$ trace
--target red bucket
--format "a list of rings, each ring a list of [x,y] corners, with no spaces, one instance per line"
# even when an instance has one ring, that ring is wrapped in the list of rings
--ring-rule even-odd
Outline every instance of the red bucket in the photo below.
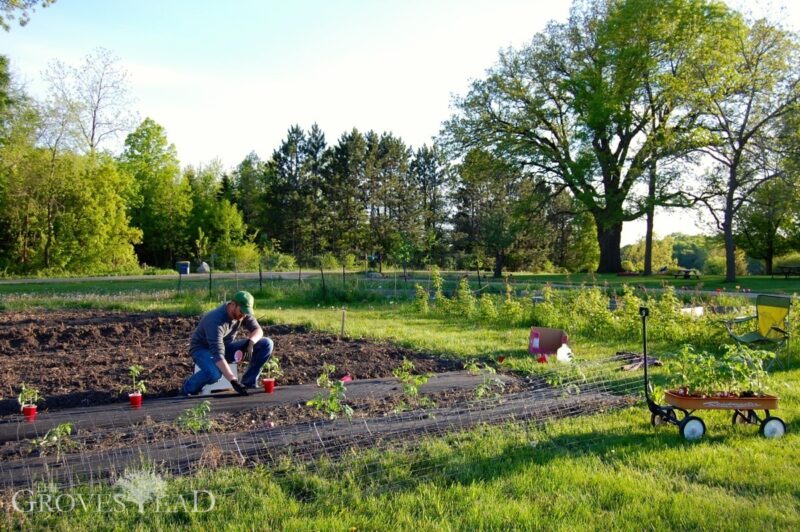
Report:
[[[23,405],[22,409],[22,413],[26,421],[35,421],[37,414],[37,405]]]
[[[262,380],[262,384],[264,388],[265,393],[269,393],[270,394],[274,392],[275,384],[275,379],[265,378],[263,379]]]
[[[142,405],[142,401],[143,397],[142,394],[137,392],[138,393],[133,393],[129,394],[130,405],[134,408],[140,408]]]

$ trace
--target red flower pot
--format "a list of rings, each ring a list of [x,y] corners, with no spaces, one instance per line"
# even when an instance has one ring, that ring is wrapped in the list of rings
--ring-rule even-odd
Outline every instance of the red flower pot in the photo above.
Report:
[[[143,398],[141,393],[137,392],[133,393],[129,394],[130,405],[134,408],[140,408],[142,405],[142,400]]]
[[[270,394],[274,392],[275,384],[275,379],[273,378],[265,378],[263,379],[262,380],[262,384],[264,388],[265,393],[269,393]]]
[[[35,421],[37,414],[37,405],[22,405],[22,413],[26,421]]]

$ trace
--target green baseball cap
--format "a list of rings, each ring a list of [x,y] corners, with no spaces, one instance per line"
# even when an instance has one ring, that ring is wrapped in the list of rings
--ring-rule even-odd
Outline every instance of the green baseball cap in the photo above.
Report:
[[[238,304],[241,310],[245,314],[250,315],[254,314],[253,310],[254,300],[253,296],[249,292],[245,291],[240,291],[233,295],[233,301]]]

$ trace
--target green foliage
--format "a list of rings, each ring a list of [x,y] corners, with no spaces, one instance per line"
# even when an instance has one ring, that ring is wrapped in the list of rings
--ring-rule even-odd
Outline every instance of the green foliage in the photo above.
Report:
[[[430,374],[412,374],[415,368],[412,362],[404,358],[400,366],[396,368],[392,371],[393,376],[401,382],[403,389],[404,399],[395,410],[397,412],[408,410],[414,408],[426,408],[436,406],[428,397],[419,397],[419,388],[427,382],[433,376]]]
[[[465,364],[465,368],[471,375],[480,375],[483,377],[482,382],[477,385],[473,393],[477,399],[480,399],[499,396],[505,388],[505,384],[502,379],[497,377],[495,368],[486,363],[480,364],[473,360],[468,360]]]
[[[20,406],[29,405],[34,405],[42,401],[42,398],[37,388],[27,386],[23,381],[20,393],[17,400]]]
[[[429,312],[429,295],[427,290],[419,284],[415,284],[415,297],[414,304],[415,310],[419,313],[424,315]]]
[[[66,422],[60,424],[46,432],[42,438],[32,440],[32,443],[42,457],[54,449],[56,452],[56,459],[59,460],[64,452],[70,449],[78,447],[78,443],[70,438],[74,429],[74,423]]]
[[[187,409],[178,416],[175,421],[176,426],[180,428],[191,432],[195,434],[202,432],[209,432],[214,424],[210,417],[211,409],[211,405],[210,401],[206,400],[199,403],[195,406]]]
[[[774,356],[772,352],[752,349],[740,344],[727,345],[721,355],[716,356],[704,351],[698,352],[690,345],[685,345],[672,359],[668,360],[668,367],[672,380],[672,388],[681,390],[684,394],[696,396],[711,396],[749,393],[762,394],[767,391],[769,382],[767,373],[763,366],[764,361]]]
[[[800,252],[795,251],[781,256],[775,259],[774,266],[800,266]]]
[[[129,367],[129,375],[132,380],[132,392],[145,393],[146,391],[146,386],[145,381],[139,378],[144,368],[140,365],[133,365]]]
[[[263,378],[268,378],[275,379],[283,376],[283,371],[280,365],[279,359],[272,355],[262,367],[261,372]]]
[[[505,289],[505,297],[503,301],[498,314],[498,318],[501,323],[511,326],[514,325],[518,325],[523,321],[524,313],[523,305],[515,298],[513,288],[506,278]]]
[[[478,301],[478,314],[482,321],[491,323],[498,319],[498,312],[493,297],[489,294],[483,293]]]
[[[350,421],[354,413],[352,408],[344,402],[346,399],[346,388],[344,384],[341,380],[332,378],[332,375],[335,370],[335,366],[330,364],[324,364],[322,373],[316,380],[317,386],[326,389],[327,395],[319,393],[312,399],[307,401],[306,405],[326,414],[331,420],[335,419],[340,415],[344,415]]]
[[[332,253],[326,253],[319,257],[319,263],[323,269],[328,270],[336,270],[341,269],[341,265],[339,261],[336,256]]]
[[[655,272],[663,268],[673,268],[677,266],[677,263],[673,257],[674,240],[670,235],[660,240],[654,235],[652,243],[652,271]],[[645,239],[643,238],[635,243],[624,247],[621,250],[623,262],[623,268],[627,271],[644,271],[645,243]]]
[[[451,311],[456,312],[467,318],[473,317],[476,313],[476,299],[471,290],[468,279],[464,276],[459,282],[451,307]]]

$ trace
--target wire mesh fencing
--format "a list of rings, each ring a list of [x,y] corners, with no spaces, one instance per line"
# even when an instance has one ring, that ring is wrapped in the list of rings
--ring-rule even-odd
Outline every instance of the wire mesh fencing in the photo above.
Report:
[[[361,489],[376,493],[459,470],[458,452],[441,455],[430,449],[458,444],[460,438],[488,428],[521,435],[519,440],[546,444],[546,426],[561,420],[626,408],[638,402],[643,390],[641,373],[620,371],[628,360],[615,356],[604,359],[543,366],[528,376],[513,376],[515,384],[512,391],[484,386],[496,377],[511,380],[512,376],[461,373],[441,377],[433,402],[423,409],[416,398],[406,398],[397,382],[390,379],[348,383],[348,402],[354,410],[353,418],[323,419],[328,414],[314,411],[305,403],[319,392],[312,386],[293,386],[279,392],[267,406],[258,396],[214,399],[211,415],[195,414],[203,426],[199,429],[180,423],[203,399],[166,398],[151,402],[141,411],[119,404],[52,412],[31,423],[9,419],[0,422],[0,488],[33,487],[41,482],[62,487],[109,482],[136,468],[152,467],[164,474],[185,475],[230,466],[245,467],[266,466],[275,476],[294,479],[301,475],[337,479],[357,471]],[[56,430],[66,424],[72,424],[66,432]]]

